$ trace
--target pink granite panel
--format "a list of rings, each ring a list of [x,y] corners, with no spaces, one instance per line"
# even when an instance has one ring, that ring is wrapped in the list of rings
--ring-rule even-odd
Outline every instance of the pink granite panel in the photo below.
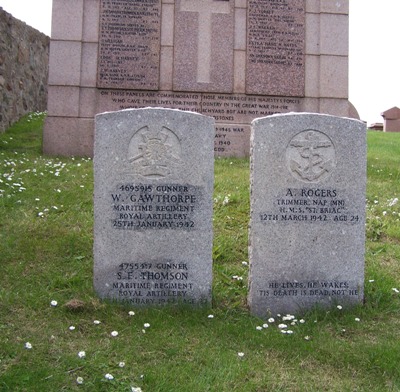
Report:
[[[233,92],[233,60],[234,38],[234,0],[177,0],[175,7],[175,42],[173,87],[175,91],[228,92]]]
[[[172,90],[172,85],[173,63],[173,47],[161,47],[160,72],[160,86],[161,90]]]
[[[321,98],[320,101],[320,113],[324,113],[336,116],[343,117],[350,117],[350,113],[351,105],[350,105],[348,100],[346,99],[329,99]]]
[[[234,92],[237,93],[245,93],[245,76],[246,76],[245,72],[246,66],[246,55],[245,51],[235,51],[234,54]]]
[[[248,38],[247,47],[248,55],[247,64],[246,93],[251,94],[257,94],[287,96],[304,96],[305,60],[305,0],[282,0],[278,1],[262,0],[249,0],[248,19]]]
[[[247,0],[236,0],[235,3],[235,7],[238,8],[247,8]]]
[[[79,156],[93,157],[94,135],[94,119],[78,119],[78,130],[77,137],[78,147],[77,151]]]
[[[44,128],[43,136],[44,154],[67,156],[93,156],[93,137],[94,119],[82,120],[75,118],[53,117],[47,117]]]
[[[235,11],[235,39],[234,46],[235,50],[246,50],[246,46],[247,42],[246,43],[247,35],[247,16],[246,9],[241,8],[237,8]]]
[[[299,109],[300,112],[319,113],[320,113],[319,108],[319,103],[320,103],[318,98],[303,98],[300,106]]]
[[[349,50],[349,20],[347,15],[325,14],[321,14],[320,43],[320,53],[324,54],[344,56],[348,56]]]
[[[95,88],[81,88],[80,91],[79,114],[80,117],[87,118],[93,118],[97,114],[96,110],[97,108],[98,90]]]
[[[161,46],[172,46],[174,39],[174,4],[163,4],[162,9],[162,14],[161,37]]]
[[[99,32],[100,4],[99,0],[84,0],[83,33],[83,42],[99,42]]]
[[[305,52],[308,56],[309,54],[316,55],[320,55],[320,14],[307,13],[306,16],[306,29],[305,48]],[[306,69],[306,77],[308,76]],[[306,95],[307,97],[307,92]]]
[[[320,61],[320,98],[348,98],[348,57],[332,56],[321,56]]]
[[[58,85],[79,86],[80,82],[80,74],[82,45],[80,42],[64,41],[56,41],[52,40],[50,44],[49,71],[49,85]]]
[[[49,86],[48,91],[48,112],[50,116],[71,117],[79,117],[79,87],[59,86]]]
[[[64,40],[81,41],[82,37],[83,13],[83,0],[53,0],[52,19],[52,39],[59,40]]]
[[[349,0],[320,0],[321,4],[321,13],[329,13],[344,14],[348,14],[349,12]]]
[[[320,13],[320,5],[321,1],[326,1],[324,0],[306,0],[306,12],[309,13]]]
[[[305,73],[306,77],[305,82],[305,93],[306,97],[314,97],[318,98],[320,95],[320,56],[310,55],[306,55],[306,64]]]
[[[83,87],[96,87],[97,68],[98,50],[98,43],[83,43],[82,48],[82,54],[81,77],[81,81],[80,85]]]
[[[72,156],[77,154],[76,148],[77,144],[76,137],[78,125],[78,120],[75,118],[54,117],[48,116],[45,121],[43,133],[43,150],[44,154],[53,155]]]
[[[146,90],[159,90],[160,37],[161,25],[161,0],[146,0],[146,2],[135,2],[128,0],[101,0],[100,17],[100,32],[98,74],[97,87],[102,88],[110,88]]]

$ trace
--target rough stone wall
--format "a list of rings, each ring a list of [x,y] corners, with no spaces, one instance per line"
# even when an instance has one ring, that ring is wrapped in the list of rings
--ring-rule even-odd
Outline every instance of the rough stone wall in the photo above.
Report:
[[[33,111],[45,111],[47,107],[47,91],[49,48],[49,37],[15,18],[0,7],[0,132],[4,132],[10,125],[26,114]]]

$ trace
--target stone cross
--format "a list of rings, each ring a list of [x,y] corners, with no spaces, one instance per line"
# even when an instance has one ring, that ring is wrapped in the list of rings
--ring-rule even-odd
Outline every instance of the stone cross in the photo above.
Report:
[[[212,30],[212,14],[230,14],[230,7],[229,0],[183,0],[181,4],[181,11],[197,12],[199,20],[198,47],[197,76],[197,82],[210,83],[211,81],[210,75],[211,67],[211,52]]]

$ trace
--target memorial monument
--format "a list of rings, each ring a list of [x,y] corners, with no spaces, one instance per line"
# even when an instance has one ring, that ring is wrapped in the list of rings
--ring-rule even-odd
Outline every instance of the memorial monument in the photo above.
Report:
[[[129,108],[152,107],[174,108],[198,112],[215,118],[216,124],[214,151],[217,156],[245,156],[249,154],[250,124],[254,118],[278,113],[293,112],[315,112],[347,117],[358,117],[348,98],[348,18],[349,0],[149,0],[145,1],[125,0],[53,0],[53,18],[50,57],[48,113],[44,131],[44,152],[49,154],[72,155],[93,155],[94,116],[99,113]]]

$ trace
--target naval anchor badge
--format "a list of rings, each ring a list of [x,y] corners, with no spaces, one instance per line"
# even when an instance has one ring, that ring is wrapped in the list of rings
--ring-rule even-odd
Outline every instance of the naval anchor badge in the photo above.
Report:
[[[335,153],[335,148],[333,143],[327,135],[317,130],[305,130],[294,136],[289,143],[287,148],[286,157],[288,168],[291,173],[296,179],[309,183],[316,183],[328,177],[336,166]]]
[[[181,164],[181,144],[179,139],[173,131],[164,126],[159,129],[150,129],[147,125],[137,130],[131,139],[128,150],[128,159],[133,165],[135,173],[147,178],[153,178],[155,179],[164,178],[171,174],[173,170]]]

